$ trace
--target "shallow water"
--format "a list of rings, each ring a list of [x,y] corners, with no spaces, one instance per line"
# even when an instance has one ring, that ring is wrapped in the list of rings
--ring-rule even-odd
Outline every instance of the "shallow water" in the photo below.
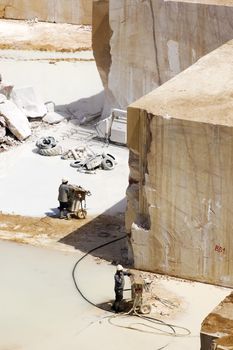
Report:
[[[201,323],[204,318],[231,290],[198,283],[183,282],[178,280],[166,279],[158,280],[158,288],[162,286],[164,291],[171,291],[181,298],[181,302],[185,309],[180,311],[180,315],[171,321],[165,316],[163,321],[189,328],[192,332],[191,336],[181,337],[167,336],[157,329],[164,329],[157,325],[155,329],[142,327],[144,332],[133,331],[121,326],[134,327],[145,321],[130,317],[124,318],[108,318],[114,314],[99,309],[89,304],[80,296],[75,287],[72,278],[72,271],[76,262],[82,256],[78,251],[67,253],[12,243],[0,242],[1,287],[0,292],[0,349],[9,350],[75,350],[79,349],[90,350],[107,350],[130,349],[139,350],[143,348],[149,350],[165,347],[171,350],[177,350],[184,349],[195,350],[200,348],[199,332]],[[82,260],[75,273],[76,280],[83,294],[95,304],[110,302],[113,298],[113,277],[115,270],[114,266],[107,262],[97,260],[89,255],[86,259]],[[125,288],[130,288],[128,280]],[[111,325],[109,321],[113,322],[119,326]]]
[[[71,349],[77,348],[77,339],[79,332],[83,330],[89,323],[98,319],[101,312],[91,306],[82,299],[74,286],[72,278],[72,270],[76,261],[81,255],[75,252],[71,253],[58,252],[48,249],[43,249],[11,243],[0,242],[1,289],[0,306],[0,349],[22,349],[26,350],[39,349],[66,349],[66,345]],[[76,276],[82,286],[83,291],[93,298],[93,283],[95,283],[95,278],[89,278],[91,270],[95,271],[96,265],[88,258],[77,271]],[[100,292],[100,301],[103,301],[106,296],[111,298],[112,280],[110,271],[109,295],[107,288],[102,296]]]

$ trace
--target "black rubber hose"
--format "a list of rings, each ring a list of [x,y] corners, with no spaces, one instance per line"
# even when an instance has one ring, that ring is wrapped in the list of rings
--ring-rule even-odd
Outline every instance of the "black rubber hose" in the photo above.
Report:
[[[102,244],[92,249],[82,256],[75,264],[72,271],[72,276],[75,286],[77,290],[84,300],[85,300],[90,304],[95,307],[104,310],[102,311],[106,311],[105,309],[99,306],[98,306],[94,303],[85,297],[85,296],[81,291],[76,281],[75,276],[75,271],[77,266],[83,259],[94,251],[96,251],[96,250],[111,244],[123,239],[127,238],[127,235],[125,235],[121,237],[113,240],[109,242]]]
[[[75,271],[77,266],[83,259],[94,251],[123,239],[127,238],[127,235],[125,235],[121,237],[108,242],[98,246],[92,249],[82,256],[75,264],[72,271],[72,277],[76,288],[79,293],[85,301],[86,301],[93,306],[104,311],[106,311],[105,309],[97,305],[91,301],[87,298],[85,296],[81,291],[75,279]],[[166,326],[172,330],[175,336],[179,336],[174,328],[182,329],[188,332],[186,335],[190,335],[190,331],[187,328],[178,326],[164,322],[164,321],[152,317],[146,316],[140,316],[136,314],[135,316],[139,317],[148,321]],[[114,314],[116,312],[110,311]],[[180,335],[180,336],[184,336],[185,335]]]

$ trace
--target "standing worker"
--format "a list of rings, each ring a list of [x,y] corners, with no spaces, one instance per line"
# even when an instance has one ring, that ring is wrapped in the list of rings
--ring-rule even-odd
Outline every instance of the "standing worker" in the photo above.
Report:
[[[124,276],[130,276],[131,274],[130,272],[126,271],[124,271],[122,265],[117,265],[116,270],[116,272],[114,276],[115,286],[114,285],[115,296],[115,300],[113,305],[112,308],[116,313],[120,312],[121,307],[120,306],[121,302],[123,299],[123,292],[125,283],[125,279]]]
[[[69,190],[68,180],[65,178],[62,179],[62,183],[59,187],[58,193],[59,191],[58,199],[60,206],[59,205],[60,215],[60,219],[68,218],[67,213],[69,202],[68,204],[69,198],[69,194],[70,188]],[[65,216],[65,212],[66,210],[66,214]]]

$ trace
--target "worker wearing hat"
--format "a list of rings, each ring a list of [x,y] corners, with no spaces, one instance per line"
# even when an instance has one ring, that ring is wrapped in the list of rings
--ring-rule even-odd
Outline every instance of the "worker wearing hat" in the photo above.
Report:
[[[116,266],[116,272],[114,276],[114,280],[115,284],[114,288],[115,294],[115,300],[112,306],[112,309],[117,313],[121,311],[121,303],[123,299],[123,293],[125,282],[125,280],[124,275],[129,276],[132,274],[128,271],[124,271],[123,267],[120,264]]]
[[[69,191],[70,191],[68,183],[68,179],[64,178],[63,177],[61,185],[59,187],[59,191],[58,189],[59,194],[58,195],[58,199],[60,206],[59,205],[60,215],[60,219],[68,218],[67,214],[69,198]],[[65,214],[66,212],[66,216]]]

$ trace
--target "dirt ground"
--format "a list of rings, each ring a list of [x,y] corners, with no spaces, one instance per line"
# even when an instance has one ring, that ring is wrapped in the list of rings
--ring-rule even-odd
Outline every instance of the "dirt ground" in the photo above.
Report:
[[[86,219],[82,220],[61,220],[58,218],[43,217],[41,218],[26,217],[17,215],[0,214],[0,232],[7,231],[12,233],[13,236],[15,232],[20,232],[24,234],[34,236],[46,233],[53,236],[62,237],[67,233],[75,230],[81,227],[91,220],[91,218]]]
[[[30,244],[38,246],[48,246],[56,248],[60,250],[69,250],[78,249],[84,252],[86,252],[105,242],[125,235],[124,226],[124,218],[122,214],[116,216],[100,215],[96,217],[89,216],[85,219],[79,219],[73,218],[69,220],[64,220],[54,217],[28,217],[17,215],[0,214],[0,239],[8,240],[16,242]],[[123,244],[120,253],[113,249],[115,248],[102,250],[100,256],[109,261],[113,260],[113,255],[117,262],[123,260],[124,264],[127,264],[127,245]],[[97,255],[99,256],[99,251]]]
[[[26,21],[12,20],[6,20],[0,19],[0,49],[29,50],[54,51],[69,52],[91,50],[91,27],[89,26],[65,24],[40,22],[36,23],[31,23]]]

